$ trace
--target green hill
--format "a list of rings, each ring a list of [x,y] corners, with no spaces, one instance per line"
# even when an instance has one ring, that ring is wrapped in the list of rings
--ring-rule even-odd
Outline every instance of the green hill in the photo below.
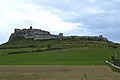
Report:
[[[28,48],[33,47],[33,48],[37,47],[41,48],[46,47],[49,45],[51,45],[51,46],[56,48],[57,47],[68,48],[66,47],[71,48],[69,47],[74,48],[79,47],[77,48],[82,47],[93,47],[91,46],[96,47],[94,46],[99,47],[106,47],[115,45],[115,46],[117,45],[111,42],[103,41],[88,40],[73,39],[75,38],[71,39],[65,39],[61,40],[59,39],[55,39],[41,40],[26,39],[17,39],[13,40],[1,45],[0,48]]]
[[[74,39],[61,39],[63,40],[58,39],[42,40],[24,39],[19,39],[13,40],[1,45],[0,48],[0,64],[30,64],[47,65],[94,65],[101,65],[105,64],[105,60],[110,60],[112,55],[113,57],[114,55],[114,49],[117,50],[118,54],[118,58],[120,55],[120,51],[119,44],[117,44],[107,41],[103,42],[105,41],[86,40],[77,39],[73,38]]]

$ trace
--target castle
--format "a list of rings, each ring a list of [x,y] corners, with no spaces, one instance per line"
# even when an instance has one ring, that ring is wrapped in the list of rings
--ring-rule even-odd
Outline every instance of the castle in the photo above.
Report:
[[[16,29],[15,28],[14,33],[12,33],[9,39],[9,41],[13,40],[14,39],[32,39],[37,40],[52,39],[72,39],[70,38],[74,39],[73,38],[84,40],[88,40],[103,41],[107,41],[109,40],[101,35],[97,36],[63,36],[63,33],[59,33],[59,35],[54,35],[50,34],[50,32],[44,30],[38,29],[33,29],[31,25],[29,29]]]
[[[9,39],[9,40],[18,39],[24,38],[27,39],[32,39],[36,40],[41,39],[41,40],[46,39],[54,39],[63,37],[63,34],[61,33],[58,34],[60,35],[54,35],[50,34],[50,32],[39,29],[33,29],[31,25],[29,29],[21,29],[23,30],[19,29],[15,29],[14,32],[15,33],[12,33]]]

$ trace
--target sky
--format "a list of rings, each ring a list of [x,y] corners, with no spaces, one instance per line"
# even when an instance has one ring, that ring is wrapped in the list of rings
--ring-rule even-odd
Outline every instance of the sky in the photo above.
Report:
[[[33,28],[45,30],[51,32],[51,34],[58,34],[62,32],[65,35],[89,36],[97,36],[102,35],[106,37],[111,41],[120,43],[120,36],[119,38],[120,30],[120,0],[0,0],[0,44],[3,43],[7,42],[11,33],[13,33],[15,28],[23,29],[24,28],[28,28],[31,26],[33,26]]]

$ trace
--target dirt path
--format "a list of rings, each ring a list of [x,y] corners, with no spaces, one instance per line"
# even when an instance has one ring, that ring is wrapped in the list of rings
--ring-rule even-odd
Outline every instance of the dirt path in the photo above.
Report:
[[[116,73],[111,71],[109,67],[105,66],[51,66],[43,65],[45,66],[37,65],[0,65],[0,80],[120,80],[120,73]]]

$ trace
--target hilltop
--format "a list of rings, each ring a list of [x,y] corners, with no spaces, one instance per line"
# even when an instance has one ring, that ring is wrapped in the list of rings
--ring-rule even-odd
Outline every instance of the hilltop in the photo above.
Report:
[[[102,46],[100,45],[108,46],[108,43],[112,43],[109,40],[101,35],[97,36],[64,36],[63,33],[59,33],[59,35],[52,34],[48,31],[43,30],[39,29],[33,29],[31,25],[29,29],[14,29],[14,33],[12,33],[10,37],[8,42],[0,46],[2,48],[20,48],[24,47],[22,48],[27,47],[48,47],[46,46],[50,45],[55,48],[58,47],[56,48],[60,47],[58,48],[72,47],[70,48],[75,47],[86,46],[93,45]]]
[[[15,48],[30,48],[28,47],[33,48],[49,48],[47,47],[56,48],[60,48],[64,49],[69,48],[74,48],[89,47],[118,47],[118,43],[116,46],[116,43],[111,42],[105,37],[102,36],[104,35],[94,36],[64,36],[63,33],[59,33],[58,35],[52,34],[48,31],[43,30],[39,29],[34,29],[31,25],[29,29],[14,29],[14,33],[12,33],[9,39],[9,41],[4,44],[3,43],[0,47],[2,49],[6,48],[4,49]]]

